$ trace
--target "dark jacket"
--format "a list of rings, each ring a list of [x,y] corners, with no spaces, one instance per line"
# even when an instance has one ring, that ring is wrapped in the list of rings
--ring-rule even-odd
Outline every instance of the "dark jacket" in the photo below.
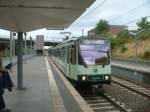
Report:
[[[3,78],[1,72],[0,75],[0,94],[3,94],[4,93],[3,84]]]
[[[12,80],[11,79],[8,71],[1,71],[2,75],[0,77],[0,93],[3,93],[4,88],[5,89],[9,89],[7,90],[12,91],[12,87],[14,86]]]

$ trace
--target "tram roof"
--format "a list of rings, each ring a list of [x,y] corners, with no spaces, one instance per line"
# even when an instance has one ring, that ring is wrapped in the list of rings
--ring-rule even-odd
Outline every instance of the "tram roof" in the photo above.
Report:
[[[26,32],[38,29],[45,28],[53,28],[55,29],[66,28],[82,14],[95,0],[0,0],[0,28],[12,31],[21,32]]]
[[[64,41],[59,44],[58,44],[54,47],[58,47],[64,44],[75,41],[84,39],[95,40],[109,40],[109,39],[102,37],[104,38],[100,37],[102,38],[98,38],[92,37],[94,38],[88,37],[83,37],[85,38],[79,37],[71,37],[73,38],[69,38],[69,39]]]

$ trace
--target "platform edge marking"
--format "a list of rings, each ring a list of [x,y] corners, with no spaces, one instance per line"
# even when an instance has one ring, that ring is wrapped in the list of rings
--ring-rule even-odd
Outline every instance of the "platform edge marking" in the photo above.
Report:
[[[61,96],[58,88],[54,78],[53,75],[52,70],[51,72],[51,67],[49,65],[47,58],[45,57],[46,64],[47,68],[48,74],[49,83],[51,92],[52,100],[53,108],[54,112],[67,112],[65,107]]]

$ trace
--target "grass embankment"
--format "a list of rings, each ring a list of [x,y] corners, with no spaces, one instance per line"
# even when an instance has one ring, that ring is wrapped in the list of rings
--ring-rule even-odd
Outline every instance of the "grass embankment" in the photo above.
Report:
[[[125,43],[125,45],[124,45],[126,49],[126,50],[122,52],[122,51],[120,47],[118,47],[112,50],[112,53],[113,57],[119,57],[126,58],[130,58],[130,59],[135,57],[135,43],[134,41],[130,41],[130,42]],[[137,44],[138,48],[137,46],[138,53],[137,51],[138,55],[138,59],[146,60],[150,60],[150,38],[149,38],[145,40],[138,40],[138,46]]]

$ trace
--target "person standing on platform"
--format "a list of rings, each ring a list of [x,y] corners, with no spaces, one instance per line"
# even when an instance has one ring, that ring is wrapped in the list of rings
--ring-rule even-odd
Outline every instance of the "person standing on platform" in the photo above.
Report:
[[[0,112],[10,112],[12,111],[8,108],[6,108],[6,106],[3,96],[5,88],[6,89],[9,89],[7,90],[12,91],[13,83],[10,77],[9,73],[6,69],[2,67],[2,49],[0,49]]]

